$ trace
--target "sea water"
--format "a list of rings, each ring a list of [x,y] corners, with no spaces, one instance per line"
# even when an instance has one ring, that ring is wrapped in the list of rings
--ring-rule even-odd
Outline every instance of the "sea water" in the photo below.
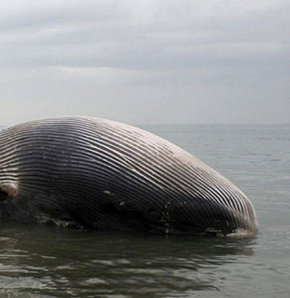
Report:
[[[214,168],[229,179],[245,192],[255,206],[259,223],[259,232],[255,238],[219,238],[127,235],[118,233],[103,233],[39,225],[8,223],[1,223],[0,234],[0,297],[286,297],[290,297],[290,125],[157,125],[142,127],[177,144]]]

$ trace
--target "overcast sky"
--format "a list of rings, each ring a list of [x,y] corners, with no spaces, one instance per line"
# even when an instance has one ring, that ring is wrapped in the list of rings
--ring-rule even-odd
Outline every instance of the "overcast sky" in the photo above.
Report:
[[[134,124],[159,123],[290,123],[290,0],[245,0],[241,1],[221,0],[146,0],[142,1],[124,0],[94,0],[44,1],[34,0],[0,1],[0,124],[8,125],[28,120],[63,115],[90,115]]]

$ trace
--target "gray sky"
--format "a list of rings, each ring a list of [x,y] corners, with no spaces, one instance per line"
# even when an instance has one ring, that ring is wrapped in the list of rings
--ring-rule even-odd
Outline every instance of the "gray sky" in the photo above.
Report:
[[[134,124],[157,123],[290,123],[290,0],[245,0],[241,1],[221,0],[161,0],[134,1],[130,0],[94,0],[45,1],[33,0],[10,0],[0,2],[0,123],[6,125],[33,119],[63,115],[85,114]]]

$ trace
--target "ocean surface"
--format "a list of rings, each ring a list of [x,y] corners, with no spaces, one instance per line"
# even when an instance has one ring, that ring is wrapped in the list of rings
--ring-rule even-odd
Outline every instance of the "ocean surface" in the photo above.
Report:
[[[268,125],[262,126],[238,125],[159,125],[142,127],[177,144],[214,168],[229,179],[245,192],[254,204],[259,219],[259,232],[255,238],[212,238],[149,236],[104,233],[38,225],[24,225],[1,222],[0,235],[0,297],[155,297],[290,297],[290,125]]]

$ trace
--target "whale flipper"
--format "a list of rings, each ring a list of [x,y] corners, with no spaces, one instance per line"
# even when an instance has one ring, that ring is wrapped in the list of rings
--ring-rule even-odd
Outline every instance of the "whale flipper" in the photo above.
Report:
[[[1,197],[5,196],[5,195],[9,197],[16,197],[18,194],[18,188],[16,184],[11,182],[12,183],[0,183],[0,187]]]

